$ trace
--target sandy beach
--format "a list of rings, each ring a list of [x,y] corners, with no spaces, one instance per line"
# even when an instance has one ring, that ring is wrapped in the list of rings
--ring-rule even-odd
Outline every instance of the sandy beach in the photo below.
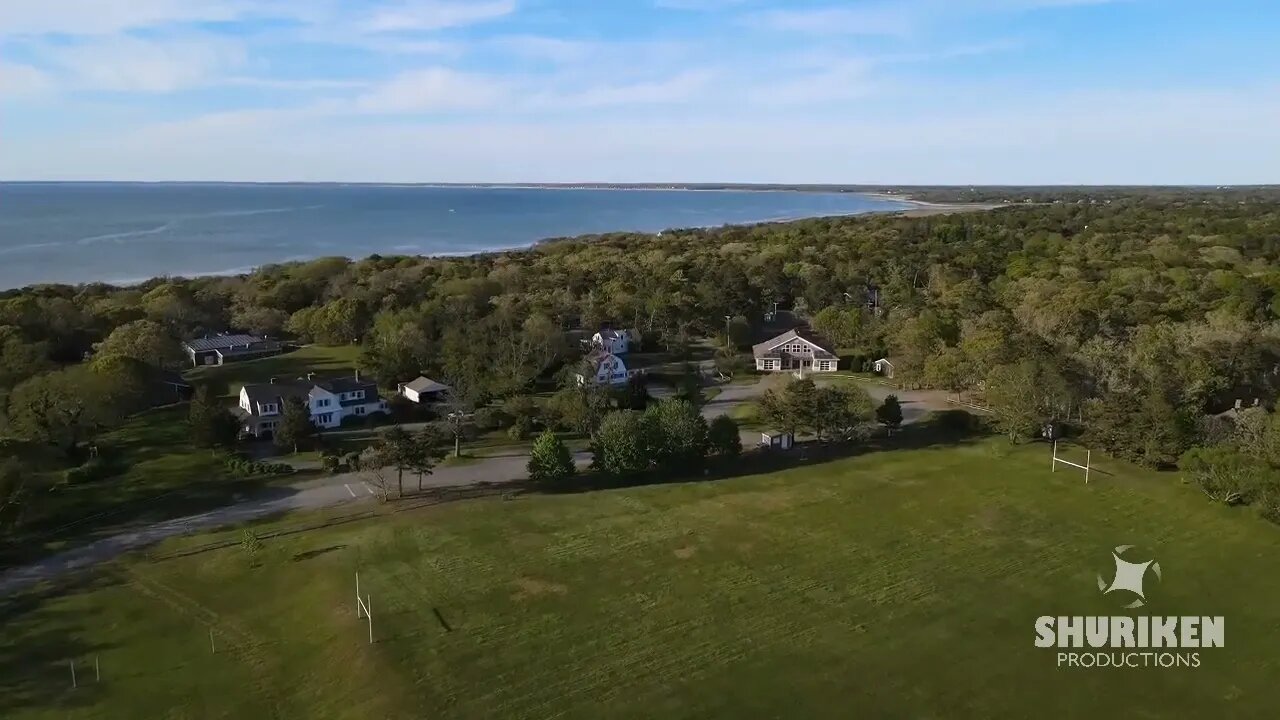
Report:
[[[912,199],[908,196],[889,193],[873,193],[860,193],[868,197],[910,204],[914,208],[896,213],[906,217],[923,217],[968,212],[992,210],[1002,205],[991,203],[934,203]]]

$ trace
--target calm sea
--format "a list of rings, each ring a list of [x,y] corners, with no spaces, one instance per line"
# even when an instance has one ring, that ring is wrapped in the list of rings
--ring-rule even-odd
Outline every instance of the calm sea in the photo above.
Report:
[[[270,263],[337,255],[359,258],[373,254],[460,254],[524,246],[545,238],[615,231],[652,231],[900,209],[903,204],[849,193],[433,187],[420,186],[72,183],[0,183],[0,289],[47,282],[134,282],[160,275],[234,274]]]

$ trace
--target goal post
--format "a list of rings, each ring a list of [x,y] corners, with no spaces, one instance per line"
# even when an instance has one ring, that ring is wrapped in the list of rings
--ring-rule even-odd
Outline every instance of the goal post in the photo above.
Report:
[[[1070,461],[1059,456],[1058,451],[1058,441],[1054,439],[1052,451],[1052,455],[1051,472],[1056,472],[1058,464],[1062,464],[1083,470],[1086,484],[1088,483],[1091,469],[1091,450],[1086,449],[1086,453],[1085,464],[1082,465],[1078,463]]]
[[[367,619],[368,627],[368,640],[371,645],[374,641],[372,627],[371,596],[361,597],[359,585],[359,575],[356,571],[355,576],[356,600],[357,618],[362,618]]]

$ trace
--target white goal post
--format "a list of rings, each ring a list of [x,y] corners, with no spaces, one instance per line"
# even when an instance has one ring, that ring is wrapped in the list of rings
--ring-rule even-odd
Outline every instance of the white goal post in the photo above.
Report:
[[[1056,471],[1056,468],[1059,463],[1084,470],[1086,485],[1089,481],[1091,465],[1091,450],[1086,449],[1086,461],[1084,465],[1069,461],[1058,456],[1058,441],[1054,439],[1052,455],[1051,472]]]
[[[368,639],[370,644],[373,644],[372,615],[370,610],[371,600],[370,596],[361,597],[359,587],[359,577],[358,572],[355,572],[355,579],[357,608],[357,618],[367,618],[368,624]]]

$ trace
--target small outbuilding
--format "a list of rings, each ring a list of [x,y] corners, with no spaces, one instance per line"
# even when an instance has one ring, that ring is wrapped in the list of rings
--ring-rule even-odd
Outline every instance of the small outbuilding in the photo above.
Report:
[[[888,358],[881,358],[873,362],[873,371],[877,374],[890,379],[894,378],[894,364],[892,360]]]
[[[402,396],[414,403],[426,403],[440,401],[450,388],[444,384],[420,375],[416,380],[399,384],[399,391]]]
[[[768,431],[761,434],[761,446],[769,449],[790,450],[794,444],[794,437],[792,433],[780,431]]]

